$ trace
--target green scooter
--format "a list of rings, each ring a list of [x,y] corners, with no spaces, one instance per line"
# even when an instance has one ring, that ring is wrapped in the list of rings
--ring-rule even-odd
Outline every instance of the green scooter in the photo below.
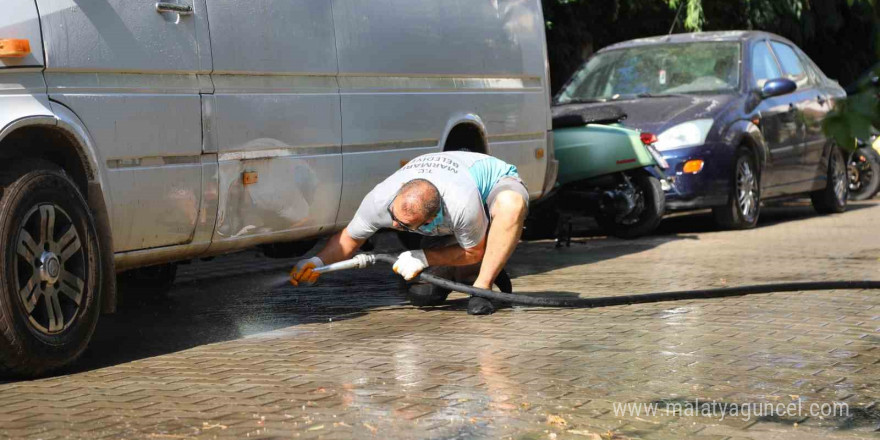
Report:
[[[624,128],[621,123],[627,116],[620,108],[611,105],[598,107],[575,104],[553,106],[553,130],[555,155],[559,162],[559,171],[554,192],[531,208],[532,214],[526,222],[525,238],[544,238],[555,235],[558,246],[564,240],[570,243],[571,219],[578,216],[591,216],[607,234],[621,238],[632,239],[651,233],[660,223],[665,209],[665,191],[668,187],[663,170],[669,165],[652,145],[658,139],[652,134]],[[561,240],[566,224],[568,222],[568,239]]]

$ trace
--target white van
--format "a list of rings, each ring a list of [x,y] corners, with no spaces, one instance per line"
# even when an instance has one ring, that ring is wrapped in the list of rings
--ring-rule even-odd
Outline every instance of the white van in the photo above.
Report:
[[[99,312],[115,309],[115,272],[224,253],[255,245],[269,245],[275,255],[305,247],[278,244],[309,240],[343,229],[368,191],[412,157],[430,152],[461,149],[486,152],[516,165],[535,200],[555,183],[556,168],[550,135],[549,92],[543,18],[539,0],[170,0],[4,0],[0,28],[0,370],[30,376],[64,365],[81,353],[93,332]]]

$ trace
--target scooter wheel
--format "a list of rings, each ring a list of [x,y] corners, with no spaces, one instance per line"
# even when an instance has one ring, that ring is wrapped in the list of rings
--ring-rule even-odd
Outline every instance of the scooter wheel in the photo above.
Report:
[[[866,200],[872,198],[880,189],[880,155],[874,150],[870,148],[859,148],[852,154],[848,165],[849,189],[849,199],[857,201]]]
[[[601,214],[596,217],[597,223],[609,234],[616,237],[626,239],[634,239],[649,234],[655,230],[661,221],[665,210],[665,196],[659,180],[651,175],[644,173],[633,175],[631,181],[636,190],[637,194],[642,199],[636,212],[619,221],[615,217]]]

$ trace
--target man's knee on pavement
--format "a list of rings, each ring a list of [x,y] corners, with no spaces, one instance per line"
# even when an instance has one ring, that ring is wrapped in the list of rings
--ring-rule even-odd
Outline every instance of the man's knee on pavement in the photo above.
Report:
[[[503,191],[498,194],[490,210],[491,215],[493,219],[502,216],[515,219],[518,223],[524,221],[527,211],[527,205],[522,195],[515,191]]]

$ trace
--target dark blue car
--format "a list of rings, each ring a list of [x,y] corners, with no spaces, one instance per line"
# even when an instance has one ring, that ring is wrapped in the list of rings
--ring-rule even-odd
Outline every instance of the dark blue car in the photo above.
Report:
[[[822,131],[822,121],[835,104],[847,95],[835,81],[829,80],[800,49],[788,40],[770,33],[737,31],[682,34],[634,40],[613,45],[598,52],[581,67],[555,97],[555,104],[586,103],[597,106],[612,105],[622,108],[628,116],[622,123],[628,127],[657,134],[656,147],[669,163],[665,191],[668,210],[685,210],[712,207],[717,223],[726,228],[741,229],[754,227],[758,219],[762,200],[808,193],[816,210],[822,213],[842,212],[846,209],[847,189],[845,154]]]

